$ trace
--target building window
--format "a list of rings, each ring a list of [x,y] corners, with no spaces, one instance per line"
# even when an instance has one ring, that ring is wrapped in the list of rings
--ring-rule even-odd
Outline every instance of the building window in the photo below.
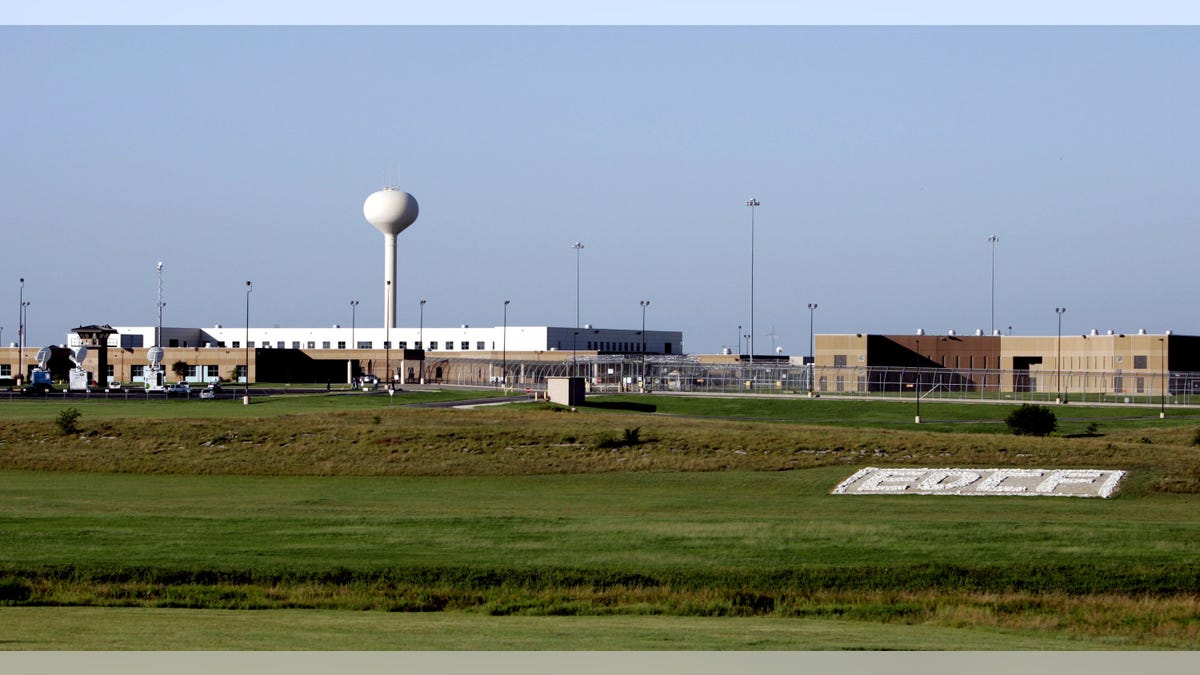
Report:
[[[384,341],[384,349],[391,349],[391,342],[389,341]]]
[[[232,348],[240,348],[240,341],[233,341],[232,344]]]
[[[373,343],[370,341],[357,341],[357,349],[371,349]]]
[[[291,349],[300,349],[301,345],[300,341],[294,341],[293,340]]]
[[[224,341],[218,341],[217,345],[219,348],[223,348],[226,346]]]
[[[342,350],[346,349],[346,342],[344,341],[338,341],[337,344],[337,349]]]
[[[210,380],[219,379],[219,369],[217,365],[208,365],[204,367],[206,371],[205,379]]]
[[[131,378],[143,378],[145,366],[143,365],[133,365],[130,372]]]
[[[1146,369],[1148,357],[1145,355],[1135,355],[1133,358],[1134,362],[1133,366],[1135,370],[1136,369]]]
[[[243,363],[235,366],[235,377],[239,380],[245,380],[246,376],[246,367]]]
[[[836,392],[844,392],[845,388],[844,376],[838,375],[836,378]]]
[[[276,348],[280,349],[284,349],[285,347],[285,342],[283,341],[277,341],[276,344]],[[298,343],[297,346],[298,348]]]
[[[452,350],[454,349],[454,345],[453,341],[449,340],[447,340],[445,345],[445,349],[448,350]]]
[[[486,349],[484,341],[477,341],[477,345],[476,349],[481,351]]]
[[[1114,393],[1123,393],[1123,376],[1115,376],[1114,379],[1114,384],[1113,389]]]
[[[0,377],[11,377],[11,372],[12,366],[9,364],[0,364]]]
[[[396,346],[400,349],[407,349],[407,341],[399,341]]]
[[[1136,377],[1136,393],[1145,393],[1145,377]]]
[[[187,366],[186,375],[187,378],[195,378],[197,375],[197,366],[193,365]]]
[[[250,341],[246,344],[248,344],[248,348],[254,349],[253,348],[255,347],[255,343],[254,341]]]
[[[468,350],[470,349],[469,345],[469,341],[462,341],[460,345],[461,349],[464,350]]]
[[[838,355],[834,355],[834,367],[843,367],[847,366],[847,355],[840,354]]]
[[[177,339],[170,339],[169,342],[168,346],[171,347],[179,347],[179,340]]]
[[[307,348],[310,349],[314,349],[315,347],[315,342],[313,341],[308,341],[307,344]]]
[[[330,345],[331,345],[330,341],[323,341],[322,344],[322,349],[330,349]]]
[[[436,341],[431,341],[430,343],[429,350],[434,351],[438,350],[438,342]]]
[[[420,350],[424,347],[422,347],[422,343],[421,341],[417,341],[413,344],[415,344],[414,348],[418,350]]]

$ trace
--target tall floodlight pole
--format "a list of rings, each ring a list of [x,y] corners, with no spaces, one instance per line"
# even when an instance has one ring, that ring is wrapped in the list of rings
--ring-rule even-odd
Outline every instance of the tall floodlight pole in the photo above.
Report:
[[[995,335],[995,244],[999,241],[999,237],[993,234],[987,238],[991,245],[991,321],[989,335]]]
[[[502,366],[503,386],[507,387],[507,358],[506,345],[507,323],[507,308],[511,301],[507,299],[503,303],[503,322],[502,345]]]
[[[814,333],[813,329],[814,323],[814,312],[818,307],[818,303],[808,303],[807,306],[810,312],[810,339],[808,379],[808,390],[810,397],[813,392],[813,381],[815,370],[815,362]]]
[[[576,329],[580,329],[580,254],[584,246],[581,242],[575,242],[571,247],[576,250],[577,256],[577,280],[576,315]]]
[[[425,384],[424,357],[425,344],[423,338],[423,309],[427,301],[428,300],[422,299],[419,302],[419,341],[421,352],[420,379],[419,377],[420,384]]]
[[[385,321],[385,372],[388,379],[388,392],[392,391],[392,376],[390,368],[390,323]],[[385,284],[388,294],[394,298],[391,280],[387,280]]]
[[[639,302],[642,309],[642,325],[641,336],[642,340],[641,349],[641,382],[643,390],[645,389],[645,373],[646,351],[646,331],[645,326],[646,310],[650,304],[650,300],[643,300]]]
[[[814,322],[814,312],[818,307],[818,303],[808,303],[807,306],[810,312],[810,347],[809,352],[810,362],[815,363],[813,328]]]
[[[756,198],[752,198],[744,203],[750,208],[751,214],[751,244],[750,267],[750,320],[748,337],[749,362],[753,364],[755,326],[754,323],[754,296],[755,276],[754,272],[755,244],[755,209],[761,204]]]
[[[249,387],[249,366],[250,344],[249,340],[250,332],[250,295],[253,289],[252,282],[248,280],[245,282],[246,290],[246,300],[245,304],[246,316],[245,324],[246,328],[245,345],[245,383],[243,404],[247,406],[250,402]]]
[[[576,350],[579,331],[574,331],[572,343],[572,377],[578,377],[577,360],[577,354]]]
[[[737,342],[738,346],[738,350],[739,362],[742,355],[742,326],[738,324]]]
[[[18,373],[22,382],[24,382],[24,367],[23,352],[25,337],[25,326],[24,322],[25,310],[25,304],[23,298],[24,277],[19,279],[19,311],[18,334]]]
[[[1058,391],[1060,401],[1065,403],[1066,399],[1062,391],[1061,380],[1061,332],[1062,314],[1066,312],[1066,307],[1056,307],[1055,311],[1058,317],[1057,354],[1056,358],[1057,382],[1056,387]]]
[[[22,348],[27,344],[28,324],[28,308],[31,304],[30,301],[23,301],[21,311],[24,335],[22,337]],[[20,356],[21,364],[21,374],[24,379],[25,367],[23,359],[23,351]]]
[[[157,306],[158,322],[155,342],[155,346],[161,347],[162,320],[163,310],[165,303],[163,300],[163,264],[160,260],[156,265],[157,275]]]
[[[1167,347],[1167,342],[1165,338],[1159,338],[1160,346],[1160,380],[1162,383],[1161,387],[1162,389],[1160,403],[1160,419],[1165,419],[1165,401],[1169,391],[1169,380],[1165,365],[1165,355]]]
[[[352,337],[350,347],[352,349],[356,348],[355,328],[356,326],[356,308],[359,303],[357,300],[351,300],[350,305],[352,309]]]

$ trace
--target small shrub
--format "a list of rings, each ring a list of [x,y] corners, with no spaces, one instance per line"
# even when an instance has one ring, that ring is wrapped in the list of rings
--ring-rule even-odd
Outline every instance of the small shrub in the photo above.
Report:
[[[1056,415],[1049,408],[1038,405],[1024,404],[1006,417],[1005,422],[1014,435],[1046,436],[1058,429]]]
[[[633,428],[624,428],[624,444],[627,446],[637,445],[639,442],[640,427]]]
[[[1095,437],[1100,435],[1098,429],[1098,424],[1094,422],[1089,423],[1085,429],[1085,435],[1089,437]]]
[[[15,577],[5,577],[0,580],[0,603],[5,603],[10,602],[15,603],[27,601],[33,592],[30,586],[24,579]]]
[[[376,415],[372,417],[372,423],[377,425],[381,423],[382,419],[380,415]]]
[[[73,407],[61,410],[60,411],[55,421],[63,435],[70,435],[78,433],[79,429],[77,425],[78,420],[81,416],[80,411]]]
[[[1192,445],[1200,445],[1200,428],[1197,428],[1194,433],[1191,441]]]
[[[595,446],[600,449],[604,449],[617,448],[623,446],[623,441],[618,438],[613,432],[602,432],[595,437]]]

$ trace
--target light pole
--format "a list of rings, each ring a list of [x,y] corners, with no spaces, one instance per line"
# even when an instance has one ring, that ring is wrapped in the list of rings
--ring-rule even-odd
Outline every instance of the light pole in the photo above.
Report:
[[[393,379],[390,369],[390,326],[392,322],[385,320],[385,371],[388,383],[388,391],[391,392]],[[392,298],[391,287],[392,282],[390,279],[385,282],[386,293]]]
[[[756,198],[752,198],[744,203],[750,208],[751,214],[751,244],[750,267],[750,317],[748,345],[749,355],[749,363],[753,363],[754,344],[753,343],[755,331],[754,320],[754,294],[755,276],[754,272],[755,242],[755,209],[761,204]]]
[[[246,319],[245,324],[246,328],[245,345],[245,380],[244,397],[243,401],[244,405],[249,405],[250,401],[249,386],[249,366],[250,344],[249,340],[250,330],[250,295],[253,289],[252,282],[248,280],[245,282],[246,290]]]
[[[422,299],[419,302],[419,341],[421,352],[420,376],[419,381],[422,386],[425,382],[424,357],[425,344],[423,340],[423,309],[427,301],[428,300]]]
[[[576,250],[577,256],[577,299],[576,306],[577,312],[576,329],[580,329],[580,253],[584,246],[581,242],[575,242],[571,247]]]
[[[574,331],[572,343],[572,377],[578,377],[577,364],[577,356],[576,352],[577,344],[577,338],[580,331]]]
[[[639,302],[642,309],[642,325],[641,336],[642,340],[641,351],[641,384],[643,392],[645,389],[645,376],[646,346],[645,323],[646,311],[651,302],[647,300],[643,300]]]
[[[155,345],[161,348],[162,316],[165,303],[163,300],[163,264],[160,260],[156,265],[157,277],[157,303],[158,321]]]
[[[1062,391],[1061,382],[1061,332],[1062,314],[1066,312],[1066,307],[1056,307],[1055,311],[1058,317],[1058,324],[1056,365],[1057,377],[1056,375],[1057,382],[1056,387],[1058,391],[1059,402],[1066,403],[1066,398]]]
[[[818,307],[818,303],[808,303],[807,307],[810,311],[810,348],[809,352],[810,362],[815,363],[814,343],[813,339],[814,312]]]
[[[920,401],[921,395],[920,391],[921,375],[921,356],[919,344],[919,336],[915,341],[916,345],[917,359],[917,370],[915,380],[916,405],[915,422],[916,424],[920,424]]]
[[[507,322],[507,308],[511,301],[507,299],[503,303],[503,322],[502,345],[502,366],[503,386],[507,388],[507,369],[506,346]]]
[[[989,236],[987,240],[991,243],[991,321],[989,335],[995,335],[995,326],[994,322],[995,318],[995,246],[999,239],[995,234]]]
[[[28,324],[28,308],[32,302],[29,301],[22,301],[22,324],[24,328],[24,333],[21,339],[22,349],[27,344]],[[20,359],[21,363],[20,365],[21,369],[22,381],[24,381],[25,369],[23,358],[23,351]]]
[[[1165,366],[1165,355],[1167,343],[1165,338],[1159,338],[1160,346],[1160,378],[1162,388],[1160,404],[1160,419],[1165,419],[1165,402],[1169,389],[1169,383],[1167,373]]]
[[[738,356],[740,361],[742,354],[742,326],[738,325],[737,341],[738,347]]]
[[[19,295],[19,311],[18,334],[18,375],[22,384],[24,381],[24,366],[23,353],[25,330],[24,320],[25,312],[25,304],[23,297],[24,277],[19,279],[20,286]]]
[[[356,314],[356,308],[359,303],[357,300],[351,300],[350,305],[352,309],[352,338],[350,344],[350,348],[355,349],[357,344],[355,340]]]

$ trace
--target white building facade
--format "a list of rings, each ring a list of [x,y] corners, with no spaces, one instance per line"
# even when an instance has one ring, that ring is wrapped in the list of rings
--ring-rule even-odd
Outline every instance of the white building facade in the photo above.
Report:
[[[581,351],[630,354],[682,354],[682,331],[642,331],[635,329],[613,329],[540,326],[445,327],[403,328],[356,327],[300,328],[225,327],[220,325],[209,328],[162,327],[161,347],[329,350],[365,349],[423,349],[428,352],[456,353],[468,358],[472,352],[512,352]],[[143,348],[155,345],[156,326],[123,327],[113,327],[117,332],[109,338],[109,346],[115,348]],[[79,337],[72,333],[67,336],[67,347],[79,347]]]

